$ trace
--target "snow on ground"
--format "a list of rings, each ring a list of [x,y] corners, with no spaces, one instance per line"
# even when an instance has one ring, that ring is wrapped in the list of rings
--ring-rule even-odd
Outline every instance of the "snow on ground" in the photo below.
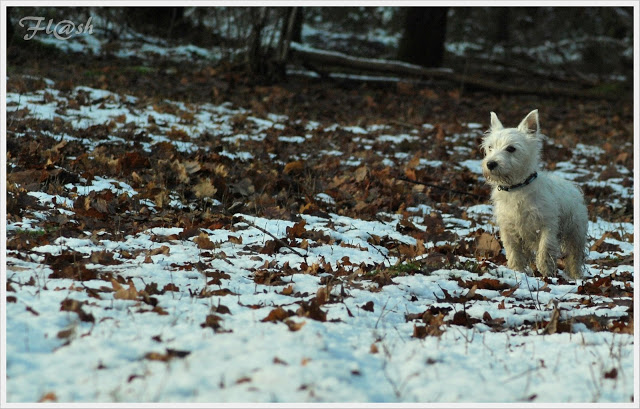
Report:
[[[160,58],[178,62],[186,59],[209,62],[218,62],[222,57],[224,51],[229,54],[230,50],[223,50],[219,47],[203,48],[191,44],[185,45],[172,45],[166,40],[141,34],[130,28],[124,28],[113,21],[108,20],[99,15],[92,15],[89,20],[82,21],[83,25],[87,25],[86,29],[79,32],[80,28],[73,30],[73,33],[60,36],[38,34],[34,38],[38,41],[55,47],[67,52],[83,53],[97,56],[103,54],[112,54],[119,58],[139,58],[145,60],[152,60]],[[25,21],[25,32],[29,33],[28,29],[36,25],[36,21]],[[80,25],[82,19],[78,16],[66,16]],[[113,50],[114,33],[117,33],[117,47]]]
[[[375,293],[366,288],[332,289],[333,296],[345,290],[348,296],[339,303],[325,305],[328,322],[293,316],[292,321],[305,326],[293,332],[283,323],[262,322],[274,305],[296,310],[293,297],[282,294],[287,286],[307,299],[316,295],[322,277],[302,273],[289,276],[281,287],[257,286],[249,276],[264,263],[263,258],[242,256],[243,247],[268,239],[263,232],[240,221],[237,232],[209,230],[209,237],[227,257],[209,259],[203,272],[192,266],[196,260],[207,260],[193,241],[174,239],[183,229],[173,228],[143,232],[117,241],[102,239],[97,241],[61,238],[50,245],[34,248],[27,261],[8,253],[8,277],[17,290],[18,302],[7,304],[8,401],[33,401],[53,390],[61,401],[170,402],[252,401],[261,402],[307,401],[452,402],[524,401],[535,394],[538,402],[625,401],[633,387],[633,338],[627,335],[594,332],[576,325],[572,333],[548,335],[519,334],[514,330],[528,321],[537,323],[550,318],[552,299],[571,301],[578,285],[553,286],[550,292],[538,294],[539,310],[522,309],[515,299],[501,310],[498,303],[479,301],[467,307],[469,315],[505,320],[507,330],[493,333],[484,323],[471,329],[451,327],[441,337],[411,338],[415,323],[405,321],[406,314],[421,313],[431,306],[445,306],[443,291],[462,292],[452,277],[464,280],[500,277],[500,281],[513,286],[520,284],[515,298],[529,299],[531,289],[545,287],[542,281],[501,267],[482,277],[464,270],[438,270],[429,275],[397,277],[394,285]],[[368,234],[399,236],[393,223],[373,223],[331,215],[332,229],[323,218],[306,217],[308,231],[324,231],[359,249],[322,245],[307,252],[304,259],[286,250],[273,255],[277,267],[327,262],[334,266],[347,256],[353,264],[384,262],[384,248],[375,249],[365,241]],[[103,280],[92,280],[81,283],[95,292],[78,292],[78,283],[68,279],[49,280],[52,270],[41,261],[46,254],[57,255],[70,248],[87,256],[107,250],[120,264],[97,269],[128,276],[138,290],[150,283],[173,290],[155,295],[160,311],[135,299],[117,299]],[[230,295],[201,298],[189,296],[207,286],[207,271],[226,277],[221,284],[207,287],[212,291],[228,290]],[[292,222],[245,217],[280,238]],[[65,299],[75,299],[93,319],[89,322],[80,321],[76,312],[59,310]],[[221,305],[227,308],[217,333],[201,326],[212,311],[220,311]],[[562,313],[570,317],[598,313],[599,307],[574,311],[568,301]],[[149,358],[167,353],[188,355],[165,362]],[[616,381],[603,380],[601,375],[615,367],[621,373]],[[489,300],[506,299],[498,291],[478,290]],[[610,318],[621,315],[626,308],[618,307],[605,311]],[[152,255],[150,264],[144,258],[165,246],[169,250]],[[229,235],[241,238],[242,246],[228,241]],[[595,305],[608,302],[605,297],[593,297]],[[19,286],[35,275],[36,284]],[[125,252],[138,256],[127,260],[120,255]],[[168,237],[160,243],[153,235]],[[372,301],[371,312],[362,308]],[[64,330],[71,334],[60,338]]]
[[[9,250],[6,255],[7,278],[13,290],[6,306],[7,401],[32,403],[51,393],[64,402],[628,402],[633,392],[633,335],[595,330],[590,320],[604,319],[603,327],[625,314],[633,298],[579,293],[589,279],[619,273],[619,284],[633,287],[631,265],[590,264],[585,279],[572,282],[555,278],[549,282],[488,262],[486,271],[478,271],[470,264],[404,276],[387,248],[373,237],[415,247],[417,239],[400,231],[401,215],[380,214],[379,221],[368,221],[329,213],[323,217],[303,215],[305,236],[292,237],[296,247],[284,246],[270,254],[258,250],[274,237],[285,238],[296,225],[290,221],[255,217],[238,213],[231,228],[201,229],[201,236],[187,237],[180,227],[154,228],[120,237],[104,233],[83,238],[62,237],[27,251]],[[129,123],[140,128],[157,127],[137,144],[146,150],[167,142],[182,150],[208,149],[199,136],[206,133],[224,142],[227,154],[239,160],[251,160],[251,153],[242,151],[243,143],[262,140],[270,129],[282,130],[296,118],[271,115],[261,119],[231,105],[188,105],[168,100],[162,114],[153,105],[139,110],[134,98],[80,86],[63,95],[49,81],[46,89],[23,94],[7,93],[8,113],[23,112],[34,119],[62,119],[76,129],[113,122],[109,137],[79,139],[89,152],[104,144],[134,144],[112,134]],[[73,211],[75,197],[109,191],[146,203],[135,188],[123,181],[96,176],[92,181],[64,184],[65,195],[30,192],[46,208],[8,223],[9,236],[26,231],[38,235],[37,221],[51,212]],[[633,245],[622,237],[633,233],[633,224],[598,221],[589,224],[591,243],[614,229],[619,235],[606,238],[610,251],[591,251],[590,260],[633,257]],[[73,253],[78,259],[93,260],[83,268],[113,277],[78,281],[57,277],[48,259]],[[371,142],[397,144],[417,138],[409,134],[391,134],[385,125],[366,130],[349,125],[323,124],[324,132],[342,131]],[[491,206],[480,204],[466,209],[468,221],[442,213],[448,230],[462,238],[470,234],[470,219],[485,227],[490,222]],[[303,153],[310,136],[281,135],[280,142],[299,145],[298,154],[334,155],[347,163],[354,159],[339,150]],[[356,278],[368,265],[396,272],[388,286]],[[431,228],[422,221],[434,208],[412,207],[414,228],[429,233]],[[544,335],[555,310],[569,330]],[[257,284],[256,274],[276,275],[289,270],[277,285]],[[246,115],[246,134],[233,134],[231,121],[235,115]],[[331,286],[331,271],[343,271],[352,278]],[[459,165],[479,173],[479,159],[470,157]],[[612,183],[614,195],[632,195],[632,188]],[[390,153],[390,163],[407,163],[412,157]],[[463,310],[474,325],[454,325]],[[569,162],[561,164],[562,172],[583,173]],[[332,196],[321,192],[316,199],[335,206]],[[464,283],[493,283],[486,288],[471,289]],[[420,166],[441,166],[442,162],[420,159]],[[79,140],[69,135],[50,135],[60,141]],[[482,133],[481,125],[468,123],[469,132]],[[285,318],[268,319],[279,306]],[[598,148],[582,145],[580,151],[598,153]],[[162,137],[182,131],[190,138]],[[320,314],[312,303],[320,299]],[[11,138],[30,138],[26,132]],[[421,337],[420,330],[436,331]],[[427,248],[442,243],[423,243]],[[310,128],[323,132],[317,123]]]
[[[52,393],[59,402],[627,402],[634,392],[634,339],[622,320],[633,305],[633,224],[597,219],[588,225],[591,249],[584,279],[568,282],[563,275],[546,280],[509,270],[503,263],[462,256],[460,264],[427,269],[433,253],[422,254],[412,263],[397,264],[399,257],[384,244],[432,249],[475,238],[480,230],[495,232],[488,203],[465,207],[463,219],[423,204],[407,208],[410,218],[380,212],[374,221],[345,216],[336,209],[336,192],[319,192],[313,197],[328,210],[324,215],[299,214],[301,222],[253,216],[239,211],[227,225],[199,229],[195,235],[180,226],[155,227],[120,235],[105,231],[86,231],[82,237],[59,237],[46,244],[36,245],[44,220],[62,216],[77,225],[78,200],[94,195],[123,196],[155,215],[160,207],[142,193],[142,188],[117,178],[96,175],[63,184],[61,194],[31,191],[27,194],[41,206],[6,222],[7,238],[26,237],[26,248],[12,248],[6,252],[6,393],[8,402],[35,402]],[[63,92],[47,78],[41,90],[6,94],[8,116],[67,123],[69,132],[40,131],[60,143],[80,143],[92,159],[104,146],[151,151],[167,143],[183,153],[208,152],[217,145],[219,155],[242,164],[262,159],[251,145],[273,139],[296,150],[289,158],[328,157],[356,173],[367,167],[364,152],[382,156],[385,167],[405,167],[414,155],[394,150],[400,144],[419,141],[418,132],[394,133],[392,125],[329,124],[270,114],[260,115],[230,104],[188,104],[175,100],[147,106],[134,97],[81,86]],[[125,31],[117,55],[126,59],[136,43],[145,57],[218,59],[218,53],[190,46],[172,47],[161,41]],[[480,158],[470,156],[472,144],[486,125],[471,122],[462,124],[466,131],[447,136],[458,145],[450,151],[462,159],[453,165],[434,158],[420,158],[414,169],[448,166],[481,175]],[[601,147],[579,144],[572,160],[556,163],[556,171],[574,181],[606,171],[604,166],[586,162],[605,154]],[[582,186],[611,189],[609,204],[618,209],[633,195],[633,188],[620,177],[598,182],[595,178]],[[82,35],[63,42],[47,37],[40,39],[67,50],[97,54],[104,52],[101,36]],[[336,131],[362,148],[362,152],[343,152],[338,144],[317,151],[309,147],[317,134],[328,140]],[[427,216],[437,213],[452,238],[442,238]],[[173,190],[167,207],[180,210],[192,207]],[[68,268],[96,276],[80,282],[61,275]],[[407,225],[434,238],[421,243],[404,229]],[[30,129],[8,135],[15,141],[31,141]],[[471,44],[447,44],[450,52],[475,47]],[[265,251],[277,239],[290,244]],[[144,130],[133,139],[122,136],[131,130]],[[305,25],[304,37],[320,33]],[[233,127],[238,120],[245,124],[241,133]],[[435,126],[426,122],[421,128],[429,132]],[[195,171],[196,163],[180,169]],[[213,210],[222,203],[212,199]]]

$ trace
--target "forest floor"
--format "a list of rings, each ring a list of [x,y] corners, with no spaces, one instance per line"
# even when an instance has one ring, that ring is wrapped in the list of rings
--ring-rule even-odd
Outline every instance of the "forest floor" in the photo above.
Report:
[[[286,82],[264,85],[236,67],[192,64],[185,60],[92,57],[65,53],[35,42],[8,53],[6,168],[6,310],[7,402],[122,402],[631,402],[634,391],[633,102],[472,93],[445,82],[324,80],[292,75]],[[531,109],[539,110],[544,135],[543,166],[580,185],[589,210],[589,253],[584,278],[528,276],[508,269],[480,168],[480,142],[494,110],[506,126],[515,126]]]

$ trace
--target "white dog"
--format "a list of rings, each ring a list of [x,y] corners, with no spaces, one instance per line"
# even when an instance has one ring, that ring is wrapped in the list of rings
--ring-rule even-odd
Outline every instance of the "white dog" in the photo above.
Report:
[[[493,186],[491,198],[494,206],[494,214],[506,253],[509,268],[520,271],[528,271],[535,252],[535,265],[543,276],[556,275],[556,258],[565,256],[565,271],[574,279],[581,277],[585,256],[588,215],[581,190],[572,183],[548,172],[538,171],[543,136],[539,131],[538,111],[534,110],[528,114],[516,128],[504,128],[495,113],[491,111],[491,127],[481,145],[485,152],[485,157],[482,163],[483,173],[488,183]]]

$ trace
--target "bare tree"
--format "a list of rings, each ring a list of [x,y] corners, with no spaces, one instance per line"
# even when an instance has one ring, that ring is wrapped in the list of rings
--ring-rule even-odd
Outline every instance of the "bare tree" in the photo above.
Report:
[[[291,7],[287,8],[286,12],[282,21],[282,27],[281,31],[279,49],[278,56],[279,62],[285,64],[288,53],[290,44],[293,39],[296,21],[298,14],[297,9],[298,11],[299,7]]]
[[[173,36],[175,28],[181,23],[184,16],[184,7],[130,7],[124,9],[126,12],[126,17],[129,25],[134,26],[138,29],[141,28],[149,32],[157,34],[170,39]]]
[[[302,15],[299,7],[288,7],[272,8],[262,7],[255,11],[252,22],[251,33],[248,40],[248,48],[247,59],[250,68],[253,73],[265,76],[274,79],[282,79],[285,75],[285,70],[292,40],[299,40],[302,23]]]
[[[262,73],[264,70],[264,57],[262,47],[262,40],[263,30],[266,23],[269,9],[266,7],[260,7],[257,11],[254,19],[249,38],[247,58],[251,71],[255,73]]]
[[[438,67],[442,65],[444,54],[444,45],[446,33],[446,28],[448,7],[414,7],[406,9],[404,33],[399,45],[398,56],[399,60],[427,67]]]

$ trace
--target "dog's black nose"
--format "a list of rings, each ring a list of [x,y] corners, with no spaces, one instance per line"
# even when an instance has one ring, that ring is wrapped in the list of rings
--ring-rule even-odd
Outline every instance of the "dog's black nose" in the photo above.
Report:
[[[498,165],[499,164],[495,161],[490,161],[487,163],[487,167],[490,171],[491,170],[495,169]]]

